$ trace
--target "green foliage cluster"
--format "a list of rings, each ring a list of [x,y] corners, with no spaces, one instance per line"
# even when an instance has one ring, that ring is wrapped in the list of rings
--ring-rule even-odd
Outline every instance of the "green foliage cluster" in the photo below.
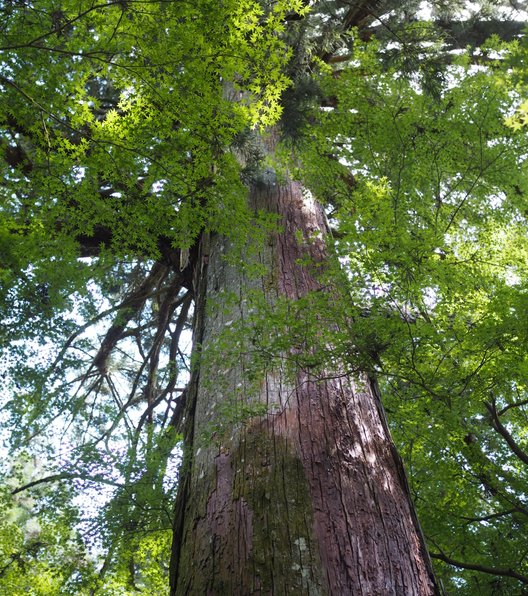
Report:
[[[0,257],[0,335],[3,421],[12,429],[10,450],[28,447],[54,464],[40,472],[51,488],[34,494],[42,505],[57,486],[68,485],[72,492],[41,510],[27,509],[47,548],[35,547],[24,538],[23,521],[6,488],[0,591],[16,595],[27,588],[33,593],[162,594],[167,590],[171,511],[177,477],[177,446],[181,438],[175,428],[174,395],[187,376],[185,355],[178,351],[178,338],[188,327],[189,300],[176,275],[155,262],[190,249],[204,228],[238,238],[247,233],[249,212],[232,145],[251,130],[272,124],[279,117],[281,93],[288,84],[285,66],[290,54],[283,35],[285,16],[308,10],[300,0],[199,2],[47,0],[40,2],[0,2]],[[107,487],[100,501],[108,504],[98,517],[84,501],[72,501],[77,494],[93,495],[97,487]],[[118,340],[129,343],[111,355],[101,351],[106,344],[111,352]],[[76,527],[78,533],[71,545],[69,535]],[[65,508],[73,512],[67,519],[60,516]],[[174,330],[170,313],[179,319]],[[78,565],[85,559],[87,573]],[[164,413],[155,407],[168,404]],[[93,364],[99,349],[99,365]]]
[[[79,534],[72,528],[78,520],[77,513],[70,503],[71,494],[67,486],[63,485],[51,491],[49,487],[13,495],[9,491],[42,472],[36,462],[27,456],[21,455],[12,467],[1,490],[0,497],[0,586],[4,592],[15,595],[32,594],[45,596],[77,593],[88,577],[94,575],[94,565],[87,555],[85,546]]]
[[[522,98],[525,98],[528,84],[528,44],[525,35],[518,44],[508,55],[508,62],[512,72],[514,85],[512,90]],[[519,104],[514,112],[509,115],[505,118],[505,124],[515,131],[519,131],[528,125],[528,99]]]
[[[235,135],[248,127],[270,124],[279,114],[279,96],[288,83],[283,72],[289,54],[279,35],[286,11],[305,10],[300,1],[277,2],[267,11],[256,1],[215,3],[114,2],[107,4],[72,1],[57,6],[52,2],[40,4],[38,10],[28,4],[6,4],[0,51],[3,57],[1,80],[2,145],[12,158],[3,164],[3,174],[17,189],[5,197],[3,211],[7,230],[19,229],[31,237],[39,232],[64,240],[76,235],[94,236],[101,227],[111,226],[113,252],[142,251],[153,256],[158,252],[155,240],[161,233],[177,246],[189,246],[204,225],[229,231],[225,213],[244,206],[232,155],[227,150]],[[27,255],[28,239],[18,252]],[[227,80],[233,88],[226,93]],[[49,254],[59,252],[52,245]]]
[[[301,0],[154,1],[154,0],[0,2],[0,334],[3,422],[11,428],[13,453],[30,449],[40,463],[33,471],[25,462],[4,484],[0,497],[0,590],[10,594],[165,594],[173,499],[176,487],[186,382],[191,371],[183,338],[189,330],[190,292],[180,277],[202,231],[228,236],[233,244],[232,265],[244,261],[244,275],[267,278],[266,268],[251,261],[268,235],[277,231],[274,218],[248,210],[244,180],[254,179],[266,152],[254,139],[274,125],[267,146],[280,134],[286,141],[265,158],[268,164],[302,181],[326,206],[334,236],[327,265],[320,273],[323,292],[314,292],[294,303],[249,291],[243,317],[231,324],[195,365],[244,367],[244,387],[225,404],[211,432],[216,437],[266,411],[245,397],[256,393],[264,372],[281,368],[293,381],[300,370],[312,376],[363,370],[379,376],[394,435],[408,467],[411,486],[429,544],[448,594],[515,594],[527,584],[527,358],[528,203],[525,47],[493,40],[483,48],[447,58],[433,23],[407,23],[392,47],[345,25],[349,7],[338,1],[312,7]],[[85,520],[78,494],[92,494],[107,488],[104,511]],[[219,307],[230,309],[240,298],[224,293]]]

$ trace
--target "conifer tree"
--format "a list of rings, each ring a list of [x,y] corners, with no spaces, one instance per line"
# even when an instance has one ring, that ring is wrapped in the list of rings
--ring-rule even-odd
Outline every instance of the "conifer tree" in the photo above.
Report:
[[[4,428],[10,432],[10,477],[1,494],[0,585],[11,593],[74,594],[440,594],[442,590],[510,594],[528,584],[526,526],[526,295],[526,44],[501,4],[470,15],[453,2],[419,13],[423,3],[279,0],[173,1],[0,1],[0,166],[3,180],[0,207],[0,293]],[[21,505],[36,520],[30,541],[21,530]],[[27,567],[38,561],[42,582]],[[21,461],[36,461],[29,475]]]

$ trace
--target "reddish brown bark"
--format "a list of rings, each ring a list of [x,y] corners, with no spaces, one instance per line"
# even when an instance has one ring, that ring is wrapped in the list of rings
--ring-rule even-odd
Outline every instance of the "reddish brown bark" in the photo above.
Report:
[[[425,596],[438,593],[406,484],[404,472],[389,433],[375,382],[362,374],[353,378],[335,369],[317,378],[300,369],[295,380],[285,379],[280,370],[269,371],[263,376],[258,396],[245,391],[243,354],[237,367],[217,360],[215,368],[205,364],[195,371],[192,440],[177,515],[172,572],[172,594],[305,594]],[[221,258],[226,247],[221,238],[213,239],[202,255],[204,303],[196,311],[204,313],[202,330],[197,332],[205,351],[234,316],[246,317],[245,292],[258,285],[273,299],[273,294],[296,299],[321,288],[313,273],[315,265],[327,259],[324,242],[325,222],[321,207],[295,183],[280,185],[270,182],[253,191],[254,205],[280,214],[283,230],[259,258],[272,269],[267,277],[253,281]],[[268,405],[269,413],[263,417],[254,417],[217,439],[206,440],[207,429],[223,415],[221,405],[233,397],[253,403],[256,399]],[[218,306],[225,286],[240,297],[239,306],[226,311]],[[299,263],[309,255],[312,266]]]

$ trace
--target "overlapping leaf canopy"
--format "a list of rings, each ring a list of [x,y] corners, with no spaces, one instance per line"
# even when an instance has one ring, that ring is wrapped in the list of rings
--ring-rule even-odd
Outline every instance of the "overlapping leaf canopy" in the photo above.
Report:
[[[286,168],[327,205],[340,267],[326,271],[343,300],[311,295],[301,305],[278,304],[274,313],[263,311],[253,319],[252,347],[269,358],[313,328],[310,362],[300,356],[297,366],[321,367],[329,357],[379,375],[395,436],[405,458],[424,529],[447,590],[462,594],[512,594],[528,583],[526,527],[528,512],[527,361],[527,146],[525,127],[526,46],[496,41],[453,57],[434,23],[409,23],[388,4],[326,2],[309,7],[300,1],[235,1],[0,1],[0,169],[0,289],[3,421],[10,432],[11,474],[1,493],[0,587],[16,595],[28,587],[36,594],[163,592],[186,382],[192,289],[188,271],[196,239],[204,229],[229,235],[242,247],[250,236],[263,236],[274,222],[247,212],[245,183],[265,167]],[[254,132],[278,123],[273,132],[285,140],[274,156],[265,157]],[[98,517],[76,495],[102,492],[108,504]]]

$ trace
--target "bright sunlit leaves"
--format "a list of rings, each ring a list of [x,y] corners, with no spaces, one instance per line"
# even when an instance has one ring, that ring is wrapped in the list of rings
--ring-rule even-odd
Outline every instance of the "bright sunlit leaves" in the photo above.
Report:
[[[519,106],[514,114],[510,116],[505,119],[505,124],[511,128],[515,131],[521,130],[523,127],[528,125],[528,99]]]

